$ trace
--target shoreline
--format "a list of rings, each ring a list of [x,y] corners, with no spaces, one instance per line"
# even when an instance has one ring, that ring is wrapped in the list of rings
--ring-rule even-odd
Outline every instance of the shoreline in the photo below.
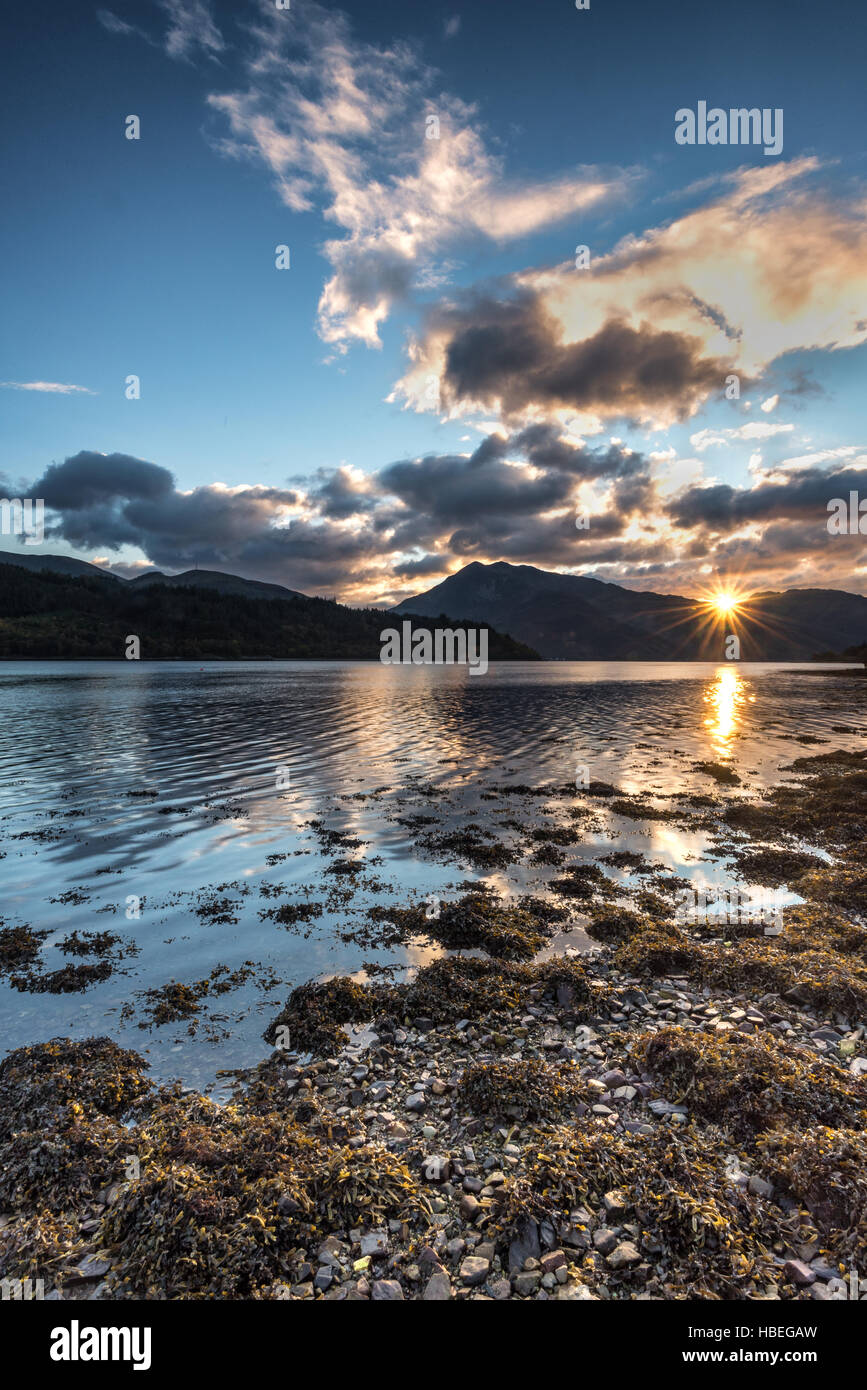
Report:
[[[767,935],[763,921],[678,920],[675,881],[653,876],[626,908],[594,864],[567,868],[552,908],[579,909],[598,951],[533,960],[557,927],[556,911],[508,902],[474,887],[426,928],[435,939],[476,954],[445,956],[404,984],[359,984],[343,978],[298,987],[266,1030],[272,1057],[235,1076],[235,1100],[224,1107],[182,1086],[150,1088],[143,1060],[107,1040],[19,1048],[1,1063],[0,1275],[42,1279],[65,1299],[196,1297],[382,1300],[716,1298],[829,1299],[851,1272],[867,1234],[867,924],[867,878],[859,864],[867,789],[864,755],[834,751],[797,760],[798,783],[782,782],[763,800],[730,799],[702,812],[737,842],[751,881],[792,885],[805,902],[783,908],[780,935]],[[388,931],[418,932],[422,908],[385,910]],[[803,852],[808,843],[832,857],[825,863]]]

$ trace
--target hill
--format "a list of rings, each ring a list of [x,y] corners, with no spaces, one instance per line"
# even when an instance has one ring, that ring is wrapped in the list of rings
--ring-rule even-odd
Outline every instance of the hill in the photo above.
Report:
[[[532,566],[474,562],[428,591],[401,602],[394,611],[430,614],[470,613],[536,648],[544,658],[595,660],[720,660],[727,631],[735,631],[741,637],[741,659],[787,661],[809,659],[819,650],[841,650],[864,642],[867,632],[867,597],[838,590],[800,589],[753,594],[734,622],[714,622],[693,598],[633,590],[591,578],[547,572]]]
[[[101,574],[77,576],[0,563],[0,659],[123,659],[128,635],[140,637],[142,659],[186,660],[319,659],[379,660],[381,632],[394,625],[388,614],[376,609],[351,609],[331,601],[287,593],[287,598],[233,593],[207,584],[113,581]],[[489,628],[489,660],[538,660],[538,653]]]

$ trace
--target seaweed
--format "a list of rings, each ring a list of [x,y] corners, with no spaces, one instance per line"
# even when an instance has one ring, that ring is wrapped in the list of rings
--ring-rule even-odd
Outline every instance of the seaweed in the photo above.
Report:
[[[806,1125],[850,1125],[867,1112],[867,1084],[842,1074],[822,1060],[763,1037],[734,1033],[711,1035],[670,1026],[635,1040],[634,1055],[658,1081],[666,1083],[696,1114],[725,1126],[744,1139],[794,1120]]]
[[[579,1102],[586,1101],[589,1093],[581,1078],[579,1068],[569,1061],[551,1064],[536,1060],[507,1060],[509,1061],[471,1063],[464,1072],[458,1087],[458,1097],[473,1114],[524,1121],[531,1118],[544,1120],[565,1118],[574,1112]]]

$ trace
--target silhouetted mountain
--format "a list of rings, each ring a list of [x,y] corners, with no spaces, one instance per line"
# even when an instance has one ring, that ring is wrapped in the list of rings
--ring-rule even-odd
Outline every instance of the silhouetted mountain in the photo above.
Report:
[[[329,600],[310,598],[285,591],[287,597],[232,592],[221,586],[197,585],[184,575],[182,583],[115,581],[98,571],[81,577],[55,573],[49,569],[0,563],[0,659],[124,659],[128,636],[138,636],[143,660],[326,659],[379,660],[382,632],[395,625],[383,610],[348,608]],[[538,653],[488,628],[489,660],[538,659]],[[422,617],[415,626],[431,627]]]
[[[190,587],[210,589],[216,592],[258,599],[287,601],[306,597],[298,592],[276,584],[244,579],[238,576],[205,570],[192,570],[168,577],[158,571],[148,571],[128,582],[137,587],[159,584],[171,587]]]
[[[93,564],[66,556],[41,555],[25,551],[0,551],[0,563],[15,565],[33,572],[41,571],[76,577],[98,577],[116,582],[118,577]]]
[[[474,562],[428,591],[400,603],[394,611],[428,615],[472,613],[478,622],[487,622],[536,648],[544,658],[634,660],[723,659],[727,633],[740,636],[742,660],[802,660],[830,647],[839,650],[863,642],[867,636],[867,597],[836,590],[802,589],[755,594],[736,616],[721,620],[692,598],[632,590],[591,578],[547,572],[532,566]]]

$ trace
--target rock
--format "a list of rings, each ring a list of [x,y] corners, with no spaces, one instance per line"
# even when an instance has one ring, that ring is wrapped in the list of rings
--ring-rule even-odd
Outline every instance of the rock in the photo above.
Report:
[[[421,1167],[424,1179],[429,1182],[443,1183],[448,1181],[451,1174],[451,1166],[449,1158],[442,1155],[433,1154],[423,1158]]]
[[[376,1230],[361,1236],[361,1256],[384,1256],[388,1251],[388,1236],[385,1230]]]
[[[795,1283],[801,1286],[806,1286],[814,1283],[817,1277],[816,1272],[802,1261],[798,1260],[787,1260],[784,1266],[784,1274]]]
[[[604,1195],[603,1202],[606,1213],[612,1220],[616,1221],[626,1214],[629,1208],[629,1198],[620,1190],[612,1190]]]
[[[420,1113],[425,1110],[427,1102],[424,1096],[421,1092],[415,1092],[408,1097],[404,1103],[404,1108],[412,1113]]]
[[[517,1274],[513,1280],[513,1285],[515,1292],[522,1296],[528,1296],[534,1294],[539,1288],[541,1281],[541,1274],[537,1271],[528,1271]]]
[[[614,1249],[619,1238],[613,1229],[606,1227],[600,1227],[593,1234],[592,1239],[594,1247],[603,1254],[608,1254]]]
[[[87,1280],[101,1278],[110,1271],[111,1267],[110,1261],[97,1254],[88,1254],[69,1272],[76,1280]]]
[[[494,1299],[501,1301],[508,1299],[511,1295],[511,1285],[508,1279],[502,1278],[492,1283],[489,1287]]]
[[[557,1295],[557,1300],[582,1301],[599,1301],[597,1297],[586,1285],[573,1283],[561,1288]]]
[[[403,1291],[399,1283],[393,1280],[377,1280],[372,1287],[372,1301],[404,1301]]]
[[[538,1227],[535,1222],[527,1218],[519,1224],[516,1235],[509,1246],[508,1265],[510,1272],[523,1270],[525,1261],[529,1257],[540,1258],[541,1252]]]
[[[427,1283],[423,1296],[423,1301],[446,1301],[452,1298],[452,1287],[448,1274],[442,1269],[434,1271]]]
[[[620,1269],[632,1264],[638,1264],[641,1258],[639,1250],[632,1241],[624,1241],[617,1245],[613,1251],[605,1258],[609,1267],[613,1269]]]
[[[329,1268],[322,1266],[318,1271],[314,1279],[314,1287],[323,1292],[329,1289],[334,1281],[334,1276]]]
[[[686,1115],[688,1112],[686,1108],[661,1099],[656,1099],[648,1102],[649,1109],[656,1115],[662,1117],[675,1114],[681,1114]]]
[[[765,1198],[770,1198],[773,1194],[773,1185],[757,1175],[753,1175],[749,1177],[748,1186],[749,1193]]]
[[[565,1253],[561,1250],[556,1250],[542,1256],[540,1263],[544,1273],[549,1273],[553,1274],[567,1263]]]
[[[467,1193],[462,1196],[459,1206],[459,1210],[462,1217],[470,1222],[475,1220],[481,1208],[479,1201],[474,1195]]]
[[[484,1282],[490,1271],[490,1261],[474,1256],[467,1256],[463,1261],[460,1267],[460,1277],[465,1285],[474,1287]]]

